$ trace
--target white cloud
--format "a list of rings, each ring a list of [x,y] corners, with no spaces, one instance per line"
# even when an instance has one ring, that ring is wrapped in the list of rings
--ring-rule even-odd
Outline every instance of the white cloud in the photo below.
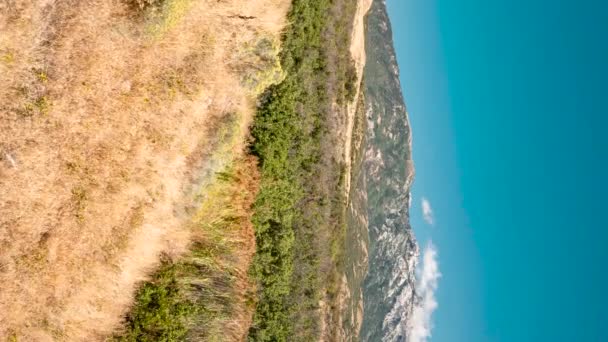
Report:
[[[434,225],[434,216],[432,208],[430,203],[427,199],[423,197],[421,200],[422,209],[423,217],[426,223],[430,225]]]
[[[438,285],[438,280],[441,276],[437,259],[437,249],[430,241],[424,249],[422,261],[422,268],[417,275],[417,282],[416,291],[421,300],[413,309],[412,316],[408,328],[408,341],[415,342],[425,342],[430,338],[433,326],[432,321],[432,315],[438,304],[435,295]]]

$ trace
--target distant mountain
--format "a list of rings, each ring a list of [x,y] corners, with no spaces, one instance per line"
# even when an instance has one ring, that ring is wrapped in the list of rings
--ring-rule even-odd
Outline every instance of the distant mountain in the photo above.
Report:
[[[364,88],[366,103],[366,134],[364,144],[361,177],[365,180],[358,183],[365,187],[362,191],[367,192],[367,207],[369,242],[369,253],[368,272],[363,284],[363,318],[360,334],[360,341],[405,341],[408,321],[416,301],[414,270],[419,250],[409,222],[410,186],[413,180],[414,170],[411,154],[411,130],[399,79],[399,72],[392,37],[391,26],[384,1],[376,0],[373,4],[368,16],[366,43],[367,60],[364,75]]]

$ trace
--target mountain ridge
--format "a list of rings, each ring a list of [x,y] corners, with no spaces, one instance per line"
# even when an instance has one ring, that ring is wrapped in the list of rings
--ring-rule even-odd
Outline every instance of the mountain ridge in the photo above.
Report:
[[[363,162],[363,182],[367,196],[369,247],[368,273],[363,282],[364,315],[359,337],[361,341],[403,341],[407,339],[407,328],[417,301],[415,271],[419,253],[419,249],[409,221],[410,187],[414,178],[414,167],[412,157],[412,137],[409,119],[399,79],[399,70],[393,45],[391,25],[385,1],[374,1],[369,13],[366,40],[367,62],[364,75],[364,89],[366,101],[366,143]]]

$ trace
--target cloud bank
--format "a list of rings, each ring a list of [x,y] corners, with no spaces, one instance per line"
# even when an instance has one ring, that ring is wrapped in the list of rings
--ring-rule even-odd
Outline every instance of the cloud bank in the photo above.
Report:
[[[438,280],[441,276],[437,259],[437,249],[430,241],[425,248],[423,253],[422,264],[422,268],[418,274],[417,285],[416,289],[421,301],[414,307],[408,330],[408,341],[415,342],[426,342],[431,336],[431,332],[433,327],[432,320],[432,315],[438,304],[435,295],[438,285]]]
[[[423,218],[427,224],[432,225],[434,224],[434,216],[432,208],[430,203],[427,199],[423,197],[421,200]]]

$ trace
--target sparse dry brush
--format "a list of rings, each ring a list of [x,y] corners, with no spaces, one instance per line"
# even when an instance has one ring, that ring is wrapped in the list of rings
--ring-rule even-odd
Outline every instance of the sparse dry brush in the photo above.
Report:
[[[187,251],[192,238],[201,239],[206,230],[192,231],[191,218],[200,204],[200,194],[213,183],[210,176],[223,169],[242,150],[252,112],[254,92],[281,77],[274,62],[253,58],[262,65],[249,65],[236,58],[245,47],[265,39],[274,50],[289,0],[238,1],[192,0],[100,0],[82,1],[60,0],[11,0],[0,2],[0,285],[0,339],[15,338],[21,341],[74,340],[92,341],[103,339],[121,325],[121,321],[130,306],[137,287],[159,264],[160,254],[174,260]],[[238,135],[223,156],[226,160],[212,160],[218,132],[215,125],[229,113],[239,113]],[[255,17],[251,20],[241,19],[238,15]]]

